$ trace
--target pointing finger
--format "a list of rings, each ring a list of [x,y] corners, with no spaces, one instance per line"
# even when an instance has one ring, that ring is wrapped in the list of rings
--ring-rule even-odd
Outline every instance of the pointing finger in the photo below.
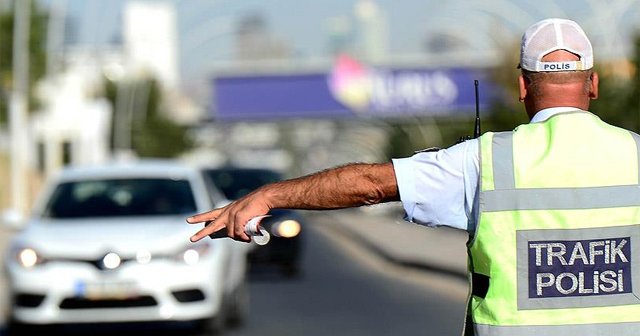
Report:
[[[211,223],[199,231],[190,238],[191,243],[192,242],[196,242],[200,240],[225,228],[224,224],[221,227],[218,223],[218,225],[213,225],[215,224]]]
[[[192,216],[186,219],[187,223],[191,224],[195,224],[209,221],[213,221],[217,218],[219,213],[222,209],[216,209],[214,210]]]

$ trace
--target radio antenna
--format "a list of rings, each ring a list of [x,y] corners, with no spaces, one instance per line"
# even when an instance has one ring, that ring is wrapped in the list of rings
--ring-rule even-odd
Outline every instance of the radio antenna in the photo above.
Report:
[[[479,109],[479,94],[478,92],[479,82],[478,80],[474,80],[475,92],[475,102],[476,116],[475,123],[474,134],[473,138],[478,138],[481,134],[480,118]]]

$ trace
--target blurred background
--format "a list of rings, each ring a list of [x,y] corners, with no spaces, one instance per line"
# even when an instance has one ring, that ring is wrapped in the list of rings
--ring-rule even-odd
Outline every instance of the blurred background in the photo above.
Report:
[[[0,0],[0,208],[27,214],[45,181],[66,166],[101,164],[116,158],[166,158],[212,166],[228,165],[275,169],[289,178],[352,161],[378,162],[411,155],[414,151],[433,146],[447,147],[472,134],[475,112],[474,80],[479,80],[479,103],[483,131],[508,130],[528,120],[517,98],[518,53],[521,34],[532,23],[546,17],[567,17],[580,23],[593,42],[596,67],[601,77],[600,99],[592,103],[592,111],[606,121],[636,131],[640,131],[640,5],[634,0],[599,1],[509,0],[438,1],[346,0],[305,1],[285,0],[258,1],[254,0]]]
[[[640,104],[638,92],[638,27],[640,8],[636,2],[621,0],[608,4],[597,1],[540,1],[533,4],[516,0],[469,1],[344,1],[191,1],[59,0],[19,1],[1,0],[0,7],[0,177],[4,187],[0,192],[0,206],[26,210],[44,178],[66,165],[97,163],[119,156],[184,158],[216,164],[268,165],[298,175],[349,161],[383,161],[431,146],[451,146],[460,136],[472,134],[474,114],[473,79],[480,79],[480,104],[484,130],[504,130],[527,121],[515,95],[519,39],[525,27],[544,17],[567,17],[578,21],[591,37],[602,82],[602,96],[592,110],[607,121],[636,130],[640,127]]]

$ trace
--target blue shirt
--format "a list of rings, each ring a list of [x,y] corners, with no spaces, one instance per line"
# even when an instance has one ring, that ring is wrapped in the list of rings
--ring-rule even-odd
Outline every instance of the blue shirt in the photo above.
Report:
[[[477,216],[479,169],[479,139],[472,139],[436,152],[421,152],[407,158],[392,159],[401,200],[406,214],[407,221],[428,226],[446,226],[466,230],[472,234],[475,230]],[[536,113],[532,119],[532,123],[543,121],[558,113],[578,110],[572,107],[556,107],[542,110]]]

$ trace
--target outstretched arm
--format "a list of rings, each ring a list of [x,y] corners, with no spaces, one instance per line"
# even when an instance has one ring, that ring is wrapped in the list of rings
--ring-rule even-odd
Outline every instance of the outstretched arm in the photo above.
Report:
[[[190,238],[194,242],[226,227],[228,236],[237,240],[247,241],[251,239],[244,233],[244,226],[250,218],[266,214],[272,209],[283,208],[317,210],[346,208],[399,200],[398,188],[392,163],[370,164],[354,163],[318,172],[307,176],[265,185],[242,198],[224,207],[190,217],[186,221],[191,224],[206,223],[206,227]]]

